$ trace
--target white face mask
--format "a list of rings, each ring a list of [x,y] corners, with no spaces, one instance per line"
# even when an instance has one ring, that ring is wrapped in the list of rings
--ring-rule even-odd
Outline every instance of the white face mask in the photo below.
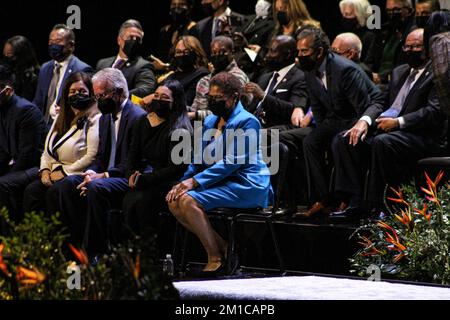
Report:
[[[271,5],[269,1],[268,3],[266,0],[258,0],[255,7],[255,12],[257,17],[267,17],[269,14],[270,9]]]

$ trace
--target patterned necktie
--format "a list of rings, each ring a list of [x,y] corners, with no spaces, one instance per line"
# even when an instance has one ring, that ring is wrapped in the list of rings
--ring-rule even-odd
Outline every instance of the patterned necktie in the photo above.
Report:
[[[394,102],[391,107],[380,115],[380,118],[397,118],[401,111],[403,107],[405,101],[412,87],[412,85],[418,73],[418,70],[413,69],[415,70],[409,75],[401,89],[398,94]]]
[[[108,170],[109,170],[115,166],[116,148],[116,131],[115,122],[113,117],[111,114],[110,118],[111,146],[111,152],[108,166]]]
[[[60,73],[62,65],[60,63],[56,62],[55,63],[53,72],[53,76],[49,86],[48,92],[47,103],[45,111],[45,120],[48,124],[48,121],[50,117],[50,109],[53,103],[55,102],[56,98],[57,87],[60,79]]]
[[[115,69],[120,69],[122,68],[126,61],[125,59],[120,58],[114,63],[115,64],[111,67]]]
[[[274,90],[276,85],[278,81],[279,74],[278,72],[274,72],[272,76],[269,84],[266,91],[266,94],[271,95]],[[262,101],[259,103],[255,112],[255,116],[262,121],[262,114],[263,110],[262,105]]]

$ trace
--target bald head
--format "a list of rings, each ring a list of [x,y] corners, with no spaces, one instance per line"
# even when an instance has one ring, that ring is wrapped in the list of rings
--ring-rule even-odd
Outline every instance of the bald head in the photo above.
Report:
[[[423,46],[424,29],[420,28],[419,29],[415,29],[415,30],[409,33],[406,39],[406,44],[408,44],[408,40],[412,42],[420,42]]]
[[[342,33],[336,37],[332,44],[332,50],[336,53],[347,58],[358,63],[361,57],[362,47],[362,43],[358,36],[352,33]]]
[[[290,36],[281,35],[276,37],[271,41],[269,46],[269,50],[265,58],[266,62],[268,62],[268,67],[274,71],[279,70],[282,68],[294,63],[296,55],[296,42],[294,38]]]

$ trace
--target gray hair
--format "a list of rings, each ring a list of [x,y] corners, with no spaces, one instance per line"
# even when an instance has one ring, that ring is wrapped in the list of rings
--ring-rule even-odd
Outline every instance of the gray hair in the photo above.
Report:
[[[361,54],[363,47],[362,43],[360,39],[356,34],[352,33],[341,33],[343,34],[339,34],[336,38],[338,38],[344,41],[350,48],[355,50],[358,54],[358,59],[362,58],[361,57]]]
[[[98,82],[105,83],[108,89],[122,89],[122,94],[123,98],[128,99],[129,95],[128,85],[126,80],[123,74],[120,70],[112,68],[106,68],[97,72],[93,77],[93,82]]]
[[[119,35],[122,35],[125,31],[126,29],[131,28],[135,28],[141,31],[142,33],[142,37],[144,36],[144,32],[141,23],[137,20],[133,19],[129,19],[122,24],[119,30]]]
[[[344,7],[347,6],[353,6],[355,13],[357,19],[360,26],[362,27],[366,25],[366,22],[372,11],[370,10],[371,5],[368,0],[341,0],[339,4],[340,9],[341,13],[343,13]]]

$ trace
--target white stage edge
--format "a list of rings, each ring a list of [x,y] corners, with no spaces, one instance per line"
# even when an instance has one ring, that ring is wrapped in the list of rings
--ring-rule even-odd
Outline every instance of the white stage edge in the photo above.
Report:
[[[242,300],[450,300],[450,288],[404,284],[347,279],[312,276],[303,276],[301,277],[288,277],[266,278],[219,280],[177,282],[173,283],[179,291],[182,299],[219,299]]]

